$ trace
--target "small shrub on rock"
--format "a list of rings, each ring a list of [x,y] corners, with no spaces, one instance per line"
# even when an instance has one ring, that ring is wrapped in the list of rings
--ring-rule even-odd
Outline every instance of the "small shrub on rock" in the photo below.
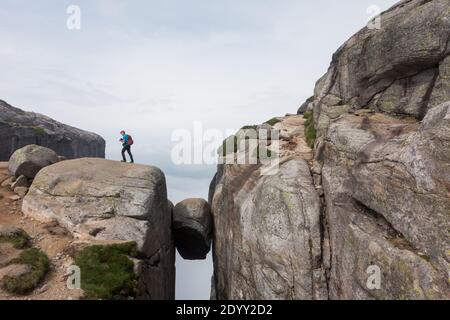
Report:
[[[316,137],[316,130],[314,124],[314,120],[313,111],[307,111],[309,112],[305,112],[304,116],[305,120],[306,120],[304,124],[305,132],[305,138],[307,143],[310,148],[313,148],[315,143]]]
[[[271,119],[265,122],[265,123],[271,125],[269,126],[273,126],[278,123],[282,121],[281,120],[275,117]]]
[[[0,243],[4,243],[6,242],[10,243],[17,249],[21,249],[28,248],[30,245],[30,238],[27,233],[23,230],[18,228],[10,229],[1,229],[0,227]]]

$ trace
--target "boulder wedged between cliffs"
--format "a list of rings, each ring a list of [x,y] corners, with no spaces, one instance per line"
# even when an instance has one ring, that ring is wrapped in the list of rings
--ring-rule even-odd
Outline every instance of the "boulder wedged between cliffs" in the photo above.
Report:
[[[212,222],[211,214],[209,205],[206,200],[200,199],[186,199],[177,204],[174,208],[173,213],[173,225],[175,244],[178,251],[183,258],[189,260],[201,260],[205,259],[210,250],[211,244]]]

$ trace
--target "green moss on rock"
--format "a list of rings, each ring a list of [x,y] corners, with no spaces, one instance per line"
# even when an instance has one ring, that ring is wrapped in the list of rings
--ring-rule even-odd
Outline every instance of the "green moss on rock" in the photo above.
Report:
[[[129,243],[109,245],[105,246],[98,245],[85,248],[78,253],[75,259],[75,264],[81,268],[81,287],[85,293],[85,297],[89,299],[111,299],[123,297],[135,297],[137,283],[134,271],[134,263],[128,258],[137,256],[137,247],[135,242],[129,242]]]
[[[310,148],[313,148],[314,146],[317,135],[316,130],[314,124],[314,116],[313,111],[309,111],[304,114],[305,121],[304,125],[305,131],[305,138],[307,143]]]
[[[46,130],[40,127],[33,127],[33,129],[37,135],[45,135],[46,132],[44,131]]]
[[[258,127],[257,125],[247,125],[245,126],[244,126],[240,129],[243,130],[251,130],[249,129],[254,130],[256,131]]]
[[[21,249],[28,248],[30,245],[30,238],[26,232],[24,230],[20,229],[16,229],[12,230],[8,230],[3,232],[0,232],[0,243],[10,243],[17,249]]]
[[[31,248],[22,252],[18,258],[12,260],[8,265],[30,265],[31,271],[17,276],[4,276],[1,284],[3,289],[10,293],[23,295],[28,293],[35,289],[42,281],[50,268],[50,262],[46,254],[40,250],[35,248]]]
[[[275,117],[271,119],[265,122],[265,123],[270,125],[273,126],[278,123],[282,121],[278,118]]]

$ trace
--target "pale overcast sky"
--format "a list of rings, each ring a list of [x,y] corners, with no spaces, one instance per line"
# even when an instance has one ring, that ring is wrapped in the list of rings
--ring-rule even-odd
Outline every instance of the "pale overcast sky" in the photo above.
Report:
[[[20,108],[45,114],[62,122],[101,134],[107,140],[107,158],[120,159],[118,132],[122,129],[129,130],[136,142],[134,150],[136,161],[159,166],[167,175],[169,198],[175,203],[187,197],[207,197],[209,183],[215,171],[214,166],[175,166],[170,159],[172,131],[183,128],[192,130],[194,121],[201,121],[205,129],[211,128],[223,131],[262,122],[273,117],[295,112],[301,103],[312,94],[316,80],[326,72],[332,55],[343,42],[365,25],[369,17],[368,8],[373,5],[385,10],[398,1],[392,0],[302,0],[134,0],[39,0],[0,0],[0,98]],[[177,299],[208,299],[212,269],[211,256],[204,262],[186,262],[177,257]],[[81,30],[68,30],[66,26],[68,5],[78,5],[81,10]]]

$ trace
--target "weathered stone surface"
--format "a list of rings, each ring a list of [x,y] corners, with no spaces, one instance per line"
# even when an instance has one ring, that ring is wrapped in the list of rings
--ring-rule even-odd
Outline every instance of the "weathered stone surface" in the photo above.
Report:
[[[346,116],[330,126],[326,140],[323,174],[329,232],[332,250],[331,259],[330,296],[336,299],[430,299],[450,297],[447,277],[450,265],[448,259],[450,216],[450,168],[443,164],[450,163],[450,103],[431,109],[421,125],[377,114],[367,117]],[[370,290],[366,285],[368,275],[366,271],[372,265],[379,266],[383,276],[380,290]]]
[[[450,54],[445,59],[440,62],[438,71],[438,75],[432,92],[429,103],[429,107],[433,107],[438,105],[446,101],[450,101]]]
[[[9,170],[11,174],[17,177],[23,176],[27,178],[33,179],[40,170],[45,167],[58,162],[59,161],[58,156],[53,150],[43,147],[36,145],[28,145],[24,147],[15,151],[11,157],[9,161]]]
[[[215,273],[212,286],[213,298],[224,299],[327,299],[450,299],[450,288],[448,283],[450,211],[450,106],[449,100],[450,6],[449,0],[404,0],[382,14],[380,30],[364,28],[344,44],[335,54],[328,72],[316,83],[314,99],[300,109],[312,108],[316,133],[314,156],[309,157],[304,143],[303,124],[294,117],[288,117],[274,127],[282,132],[280,172],[273,176],[261,176],[259,166],[221,165],[211,185],[209,199],[212,207],[214,222],[213,246]],[[380,270],[380,287],[370,287],[371,276]],[[293,131],[287,123],[298,123],[298,131]]]
[[[167,191],[164,174],[158,169],[150,166],[125,164],[117,162],[91,158],[63,161],[43,169],[38,173],[27,195],[24,199],[22,209],[25,215],[44,222],[56,221],[70,232],[78,240],[93,243],[136,241],[140,253],[138,294],[139,298],[158,299],[174,299],[174,262],[175,258],[171,224],[171,215],[168,209]]]
[[[212,286],[215,299],[327,299],[325,275],[321,262],[320,214],[320,200],[313,183],[309,168],[306,160],[312,159],[311,150],[304,141],[303,116],[290,116],[283,118],[273,127],[277,130],[284,130],[292,138],[288,141],[280,141],[277,152],[280,160],[279,169],[268,171],[266,167],[273,164],[220,165],[211,185],[209,197],[213,214],[214,228],[213,254],[215,275]]]
[[[5,267],[9,265],[12,261],[20,256],[20,250],[15,248],[14,247],[11,243],[1,242],[0,243],[0,269]],[[1,235],[1,225],[0,227],[0,237]]]
[[[26,187],[17,187],[13,189],[14,193],[15,193],[22,198],[27,194],[28,190],[28,188]]]
[[[28,274],[32,272],[32,269],[30,265],[26,264],[12,264],[0,269],[0,281],[5,277],[19,277]]]
[[[218,299],[307,299],[320,298],[320,289],[324,283],[314,283],[313,273],[322,273],[320,251],[320,223],[319,198],[314,188],[307,163],[301,158],[287,158],[281,165],[277,174],[270,176],[261,176],[258,166],[234,166],[228,165],[223,168],[224,172],[216,187],[216,191],[212,203],[214,219],[214,243],[215,288]]]
[[[299,108],[297,112],[298,115],[301,115],[305,113],[305,112],[313,109],[314,96],[308,98]]]
[[[408,299],[449,298],[449,289],[446,280],[449,264],[448,249],[449,245],[448,232],[450,208],[448,167],[450,150],[449,145],[448,100],[449,102],[450,2],[441,0],[414,0],[401,2],[381,15],[382,28],[378,30],[363,29],[343,45],[335,54],[329,70],[315,85],[314,118],[318,137],[314,167],[322,175],[317,184],[322,184],[326,201],[325,236],[329,237],[331,249],[330,257],[329,292],[331,298],[339,299],[400,298]],[[366,285],[368,276],[366,272],[371,263],[379,265],[383,273],[383,284],[381,290],[369,290]],[[396,116],[411,116],[423,122],[390,117],[385,114]],[[368,108],[379,113],[371,114],[366,110],[355,111]]]
[[[289,139],[272,142],[271,147],[278,145],[278,149],[272,149],[278,156],[279,164],[273,168],[273,163],[264,163],[241,165],[220,165],[210,187],[209,201],[213,212],[214,230],[213,253],[215,274],[212,285],[212,298],[223,299],[327,299],[325,272],[321,265],[320,214],[320,200],[313,183],[307,161],[312,160],[312,152],[306,143],[304,137],[304,120],[301,115],[282,117],[272,129],[282,131]]]
[[[104,158],[105,154],[105,140],[96,134],[78,129],[61,123],[41,114],[31,112],[27,112],[11,106],[5,102],[0,100],[0,134],[2,137],[2,142],[0,145],[0,160],[7,161],[15,151],[27,145],[34,144],[43,146],[54,150],[58,155],[66,157],[70,159],[85,157],[97,157]]]
[[[447,0],[413,0],[401,2],[381,15],[381,29],[364,28],[345,43],[334,55],[328,73],[321,78],[316,85],[314,105],[316,123],[325,122],[324,126],[318,126],[321,134],[328,126],[327,117],[322,110],[350,104],[354,108],[369,107],[386,113],[408,115],[422,119],[430,108],[448,100],[447,76],[450,35],[450,6]]]
[[[411,77],[397,80],[383,92],[375,96],[370,105],[372,109],[382,112],[392,114],[401,114],[410,115],[416,118],[421,118],[427,103],[426,99],[430,89],[434,82],[438,71],[435,69],[429,69]]]
[[[176,247],[181,256],[185,259],[192,260],[201,260],[205,259],[210,250],[211,246],[212,221],[210,206],[204,199],[186,199],[176,205],[173,211],[173,226],[175,242]]]
[[[168,209],[171,214],[172,216],[173,214],[174,204],[169,200],[168,201]]]

